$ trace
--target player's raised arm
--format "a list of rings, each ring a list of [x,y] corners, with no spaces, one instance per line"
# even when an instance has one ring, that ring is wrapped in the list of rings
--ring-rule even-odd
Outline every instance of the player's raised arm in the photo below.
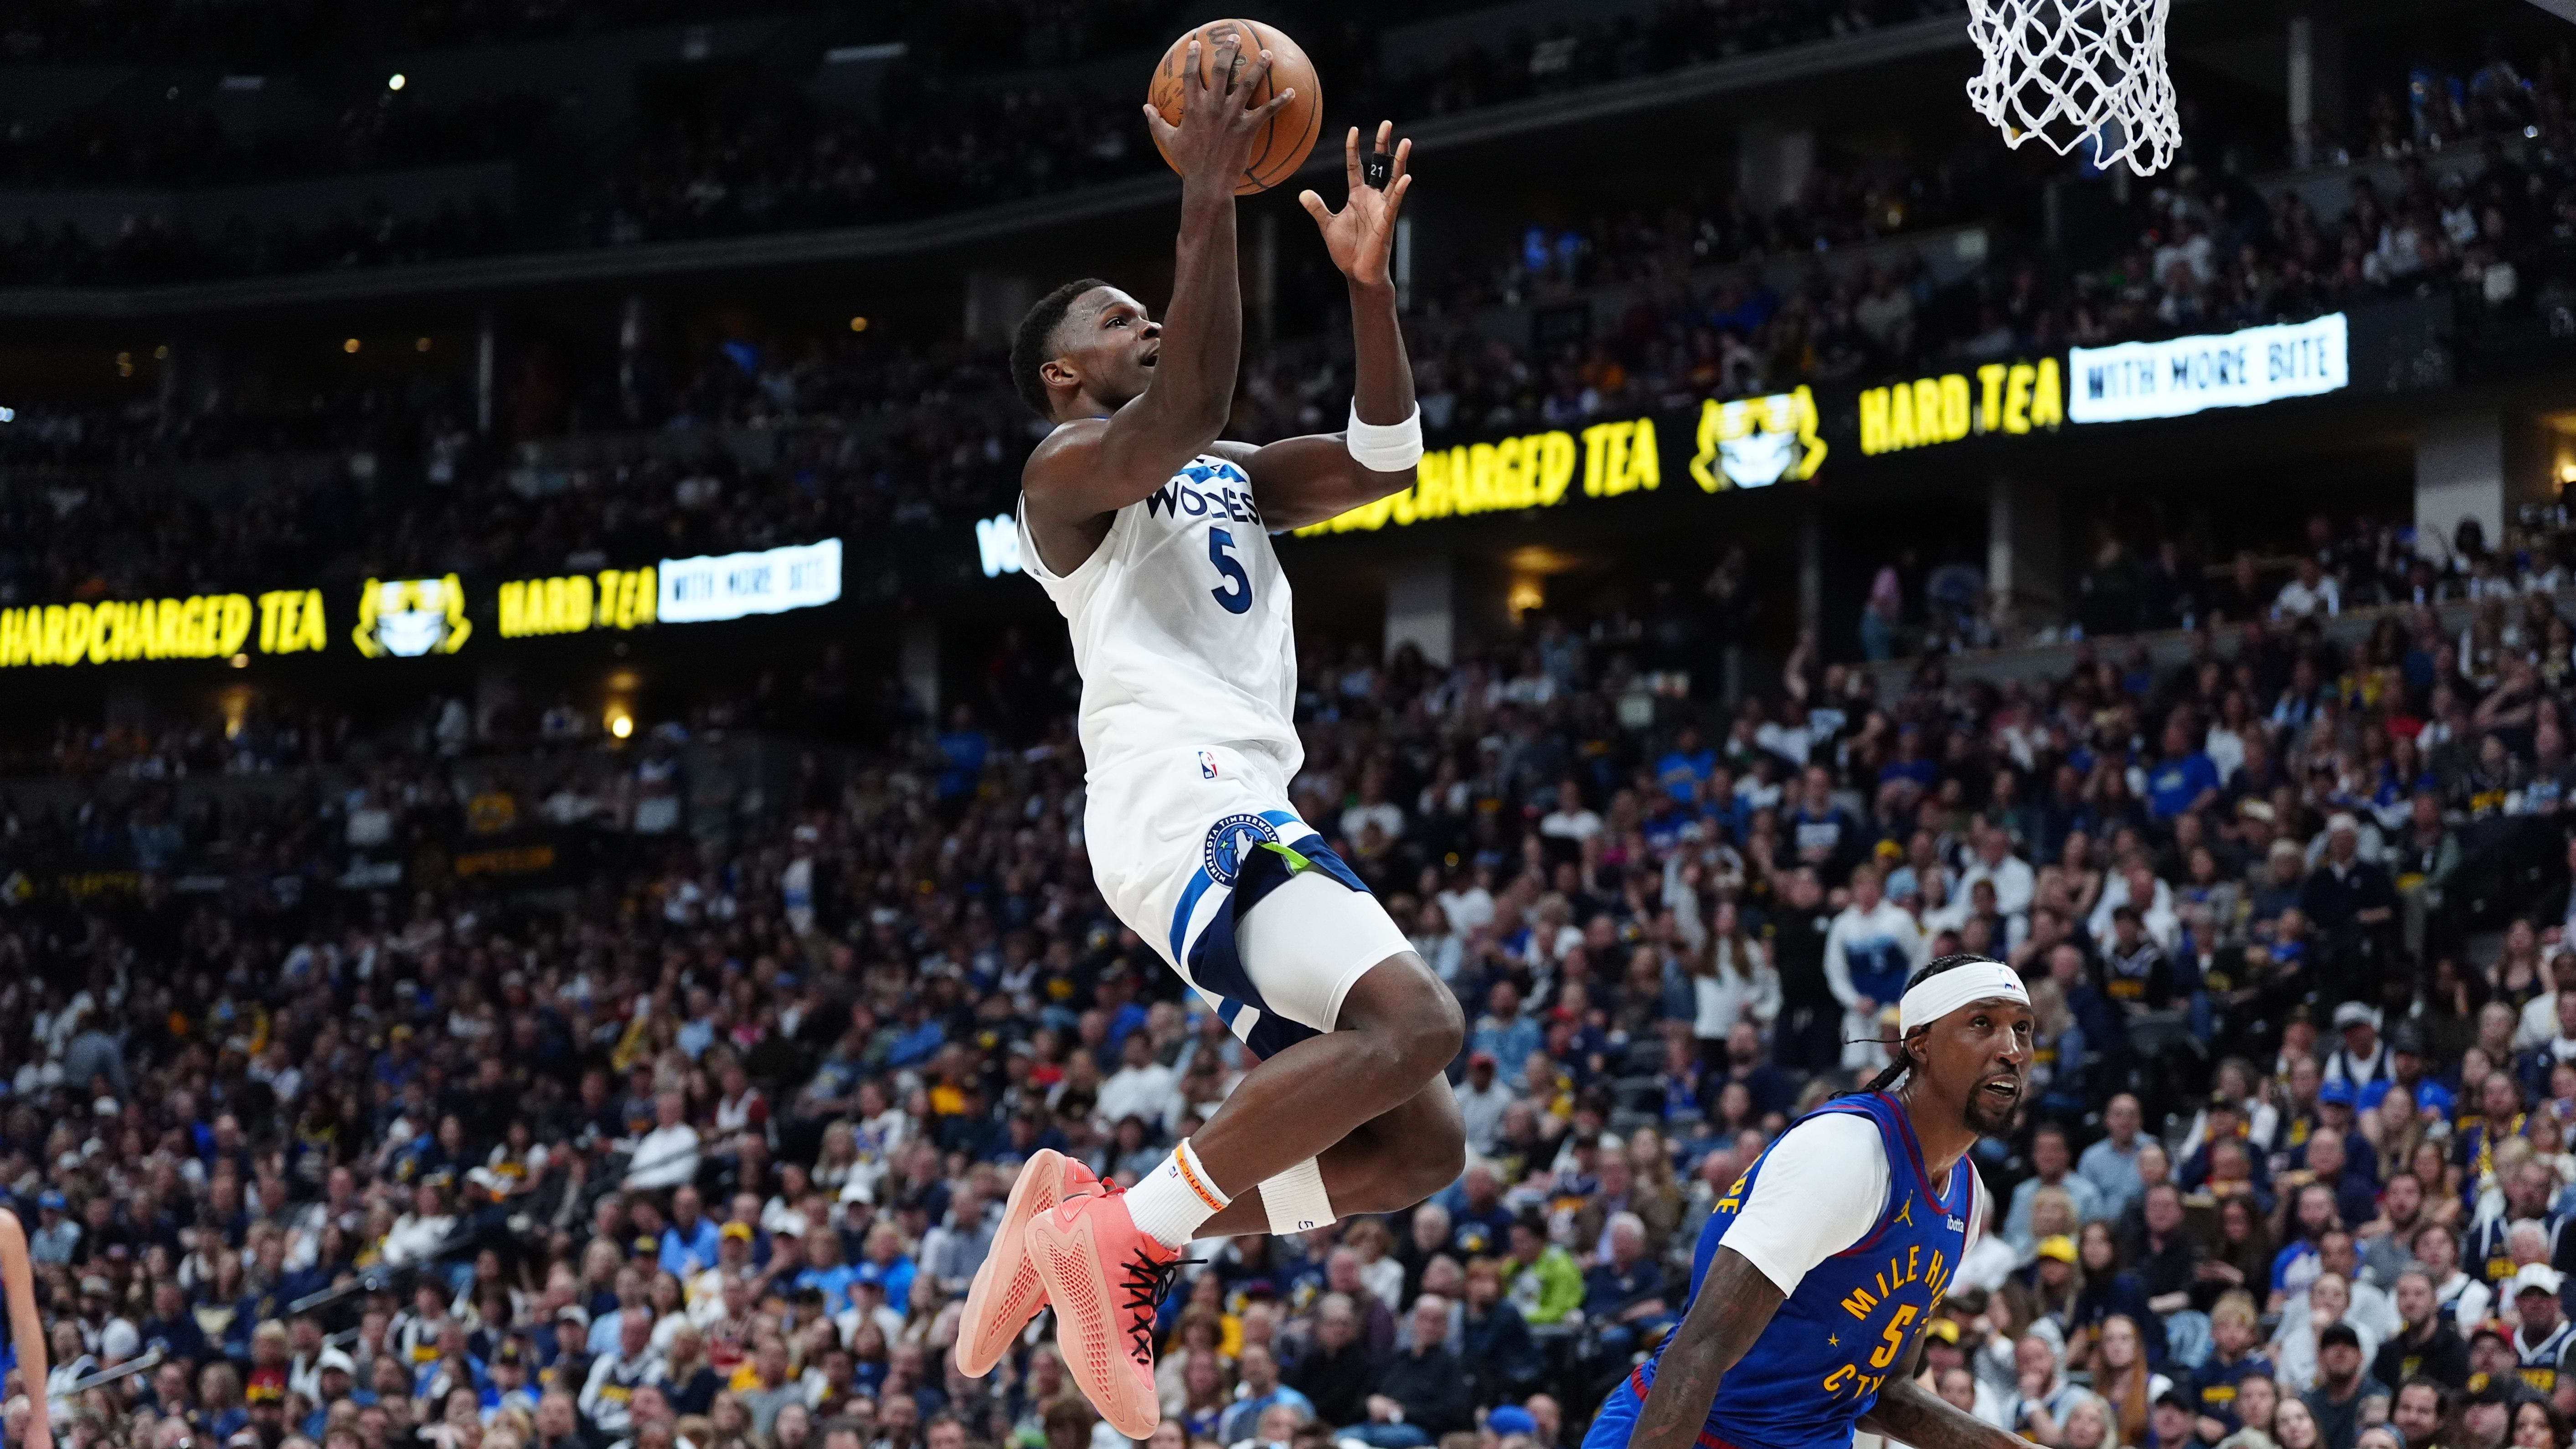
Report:
[[[1738,1252],[1720,1243],[1687,1313],[1661,1350],[1652,1392],[1643,1400],[1629,1445],[1631,1449],[1691,1449],[1697,1442],[1724,1376],[1760,1338],[1787,1297],[1771,1277]]]
[[[1210,84],[1202,74],[1200,41],[1191,41],[1185,59],[1183,114],[1178,126],[1169,125],[1150,103],[1144,107],[1149,127],[1185,179],[1172,296],[1165,320],[1155,324],[1124,293],[1098,286],[1061,315],[1050,355],[1037,369],[1050,397],[1069,401],[1073,410],[1033,454],[1022,477],[1035,524],[1062,527],[1100,518],[1146,496],[1215,441],[1229,414],[1240,358],[1242,327],[1234,190],[1255,139],[1296,92],[1286,88],[1266,103],[1252,104],[1269,72],[1270,52],[1242,58],[1236,38],[1219,41],[1212,68],[1224,84]],[[1082,376],[1086,354],[1104,374],[1142,367],[1142,388]]]
[[[1312,189],[1301,193],[1300,202],[1318,223],[1333,261],[1346,277],[1352,307],[1355,391],[1349,428],[1340,433],[1303,436],[1258,447],[1228,443],[1223,450],[1244,465],[1267,525],[1275,531],[1306,526],[1412,486],[1422,446],[1413,379],[1397,315],[1390,261],[1397,214],[1409,186],[1410,139],[1393,143],[1391,121],[1380,123],[1372,149],[1363,157],[1357,127],[1346,138],[1347,203],[1334,213]]]

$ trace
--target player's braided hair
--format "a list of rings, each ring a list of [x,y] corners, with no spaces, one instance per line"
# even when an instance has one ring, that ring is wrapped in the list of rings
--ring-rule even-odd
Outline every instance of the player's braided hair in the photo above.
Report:
[[[1887,1091],[1896,1086],[1913,1066],[1901,1035],[1894,1040],[1880,1042],[1891,1050],[1894,1058],[1890,1064],[1864,1085],[1845,1095],[1866,1094]],[[1905,983],[1907,990],[1929,978],[1958,967],[1993,959],[1969,953],[1955,953],[1934,959],[1913,973]]]
[[[1088,277],[1065,283],[1038,300],[1024,316],[1016,330],[1009,361],[1012,382],[1021,399],[1043,419],[1054,421],[1051,399],[1040,369],[1054,356],[1054,335],[1074,300],[1091,290],[1111,285],[1103,280]]]

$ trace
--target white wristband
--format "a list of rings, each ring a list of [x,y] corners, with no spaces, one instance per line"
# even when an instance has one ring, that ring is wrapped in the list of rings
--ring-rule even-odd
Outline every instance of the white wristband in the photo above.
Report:
[[[1286,1236],[1331,1224],[1336,1220],[1325,1190],[1317,1159],[1308,1159],[1259,1184],[1265,1210],[1273,1235]]]
[[[1402,423],[1391,425],[1368,424],[1359,417],[1354,400],[1346,432],[1346,447],[1350,456],[1364,467],[1376,472],[1399,472],[1415,467],[1424,453],[1418,404]]]

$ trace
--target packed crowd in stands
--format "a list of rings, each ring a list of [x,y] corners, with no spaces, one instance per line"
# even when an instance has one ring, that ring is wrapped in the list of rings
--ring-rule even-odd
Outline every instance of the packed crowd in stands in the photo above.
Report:
[[[197,185],[329,175],[345,172],[501,158],[513,155],[552,108],[544,98],[522,95],[437,107],[414,104],[401,95],[370,84],[363,99],[318,123],[240,138],[230,134],[204,109],[191,109],[164,123],[137,116],[130,107],[108,107],[71,116],[50,125],[13,127],[0,134],[0,186]]]
[[[891,11],[862,28],[912,45],[869,106],[838,111],[764,75],[674,109],[648,107],[642,132],[625,151],[584,169],[607,179],[600,193],[468,227],[372,220],[379,237],[267,235],[260,227],[204,232],[157,217],[137,217],[128,234],[100,242],[66,232],[22,235],[0,250],[0,274],[23,281],[149,281],[373,264],[530,246],[583,245],[901,219],[1148,171],[1159,164],[1135,127],[1127,98],[1078,81],[1026,80],[997,92],[960,86],[1015,41],[1030,68],[1056,64],[1155,32],[1167,8],[1151,0],[1068,21],[1061,8],[998,0],[951,15],[939,8]],[[1356,114],[1415,119],[1953,13],[1944,0],[1797,0],[1719,7],[1672,1],[1651,12],[1511,32],[1381,74],[1373,30],[1441,7],[1369,7],[1365,14],[1317,13],[1308,43]],[[230,140],[204,109],[104,108],[46,125],[14,127],[0,166],[24,183],[179,180],[194,184],[300,169],[316,173],[509,154],[495,137],[541,134],[525,101],[441,106],[370,93],[329,124],[250,142]],[[1559,266],[1614,270],[1686,250],[1699,258],[1920,228],[1957,200],[1939,157],[1826,174],[1789,216],[1762,217],[1723,197],[1689,215],[1616,219],[1555,237]],[[2565,150],[2564,57],[2517,65],[2498,49],[2462,76],[2424,69],[2373,91],[2348,137],[2319,137],[2325,156],[2410,156],[2493,136],[2532,137],[2553,153]],[[460,5],[412,17],[433,32],[489,33],[488,21],[507,13],[539,32],[587,25],[585,6]],[[2185,128],[2211,162],[2222,153],[2196,114]],[[2252,147],[2268,166],[2288,155],[2279,138]],[[200,24],[206,7],[176,7],[168,18]],[[49,25],[37,6],[25,22],[36,33]],[[98,6],[71,12],[95,24]]]
[[[2576,950],[2565,874],[2572,656],[2566,621],[2535,595],[2457,642],[2426,615],[2348,651],[2292,610],[2208,635],[2174,672],[2089,655],[2045,686],[1954,683],[1928,664],[1900,695],[1808,654],[1740,706],[1653,695],[1645,670],[1712,676],[1705,639],[1643,619],[1547,617],[1452,666],[1308,643],[1297,712],[1308,755],[1291,797],[1380,895],[1473,1022],[1454,1075],[1472,1148],[1463,1178],[1415,1211],[1284,1238],[1205,1244],[1161,1314],[1167,1444],[1565,1449],[1604,1390],[1672,1327],[1708,1204],[1799,1111],[1877,1070],[1884,1014],[1912,966],[1951,949],[1992,953],[2027,974],[2041,1025],[2024,1120],[1977,1152],[1996,1209],[1929,1333],[1924,1373],[1952,1403],[2052,1449],[2565,1449],[2576,1389],[2562,1216],[2576,1198]],[[766,717],[720,697],[613,746],[571,702],[439,702],[413,728],[362,738],[322,715],[252,720],[267,782],[143,777],[74,792],[43,778],[0,786],[0,1189],[30,1225],[57,1373],[6,1407],[12,1426],[42,1401],[72,1449],[611,1449],[1082,1449],[1105,1442],[1039,1328],[980,1383],[946,1366],[956,1312],[1020,1155],[1045,1144],[1130,1174],[1205,1115],[1251,1064],[1220,1023],[1104,908],[1088,874],[1067,672],[1016,635],[939,722],[910,709],[881,748],[809,744],[792,787],[730,806],[726,759],[697,747],[751,723],[800,733],[865,685],[828,657]],[[562,875],[525,882],[443,863],[544,830]]]
[[[2535,626],[2548,643],[2548,620],[2511,621],[2526,595],[2556,595],[2576,588],[2576,559],[2553,507],[2527,507],[2492,549],[2476,520],[2464,520],[2450,534],[2359,516],[2338,520],[2319,514],[2263,552],[2244,546],[2218,556],[2190,532],[2139,535],[2100,520],[2093,554],[2074,578],[2063,617],[2041,618],[2023,601],[1993,599],[1981,570],[1960,560],[1932,563],[1911,552],[1874,573],[1858,627],[1857,656],[1871,660],[2234,625],[2271,619],[2326,621],[2351,610],[2380,611],[2467,602],[2479,605],[2478,634]]]

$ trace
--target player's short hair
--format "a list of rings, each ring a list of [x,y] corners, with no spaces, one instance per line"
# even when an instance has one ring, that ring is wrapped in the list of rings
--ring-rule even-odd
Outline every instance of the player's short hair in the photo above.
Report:
[[[1026,404],[1042,418],[1053,420],[1051,399],[1040,369],[1054,356],[1054,334],[1075,300],[1091,290],[1111,285],[1102,279],[1088,277],[1064,283],[1038,300],[1018,324],[1010,354],[1010,372],[1015,389]]]

